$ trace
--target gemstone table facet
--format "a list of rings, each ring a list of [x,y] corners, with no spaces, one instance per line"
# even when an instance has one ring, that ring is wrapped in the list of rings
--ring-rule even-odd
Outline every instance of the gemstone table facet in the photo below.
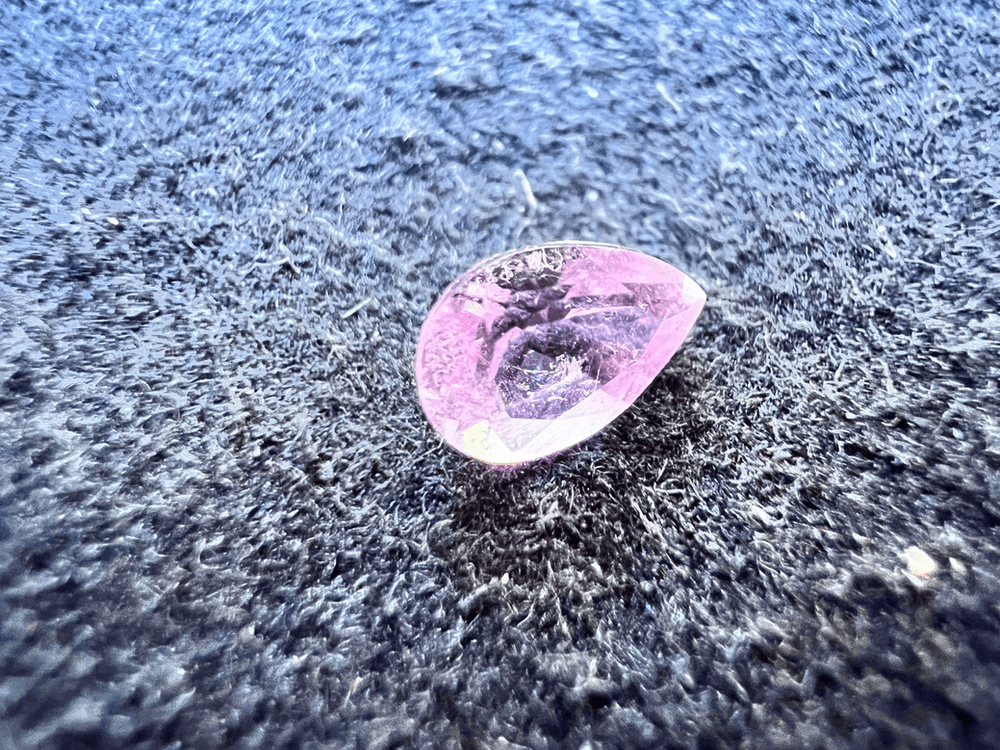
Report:
[[[514,251],[482,261],[452,283],[434,305],[420,332],[415,365],[419,399],[428,419],[449,445],[469,456],[493,464],[512,464],[534,460],[568,448],[596,433],[627,409],[661,371],[689,334],[707,299],[702,289],[681,271],[655,258],[617,246],[578,242],[561,242]]]

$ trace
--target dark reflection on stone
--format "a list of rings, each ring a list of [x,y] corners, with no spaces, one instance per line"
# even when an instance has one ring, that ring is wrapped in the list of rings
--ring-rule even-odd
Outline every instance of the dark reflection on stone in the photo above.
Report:
[[[611,380],[634,361],[655,331],[655,325],[636,307],[591,313],[528,328],[512,341],[504,353],[496,378],[497,386],[509,415],[516,418],[538,419],[558,416]]]

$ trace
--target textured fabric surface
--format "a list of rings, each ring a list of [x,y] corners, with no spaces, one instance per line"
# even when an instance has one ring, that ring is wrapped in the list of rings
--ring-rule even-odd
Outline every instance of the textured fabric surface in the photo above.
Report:
[[[753,2],[528,0],[520,3],[24,0],[0,3],[0,747],[18,750],[149,748],[990,748],[1000,735],[1000,19],[994,2]],[[444,285],[479,258],[530,242],[568,238],[621,243],[675,264],[705,287],[710,301],[687,344],[626,415],[576,449],[536,465],[497,472],[449,451],[421,416],[411,366],[420,322]]]

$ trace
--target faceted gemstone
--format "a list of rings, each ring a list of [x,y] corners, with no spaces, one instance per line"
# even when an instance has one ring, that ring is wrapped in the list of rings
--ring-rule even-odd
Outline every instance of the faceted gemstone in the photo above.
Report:
[[[493,464],[511,464],[534,460],[567,448],[598,432],[628,408],[655,378],[688,336],[707,299],[704,292],[693,280],[666,262],[612,245],[566,242],[522,249],[482,261],[452,283],[434,305],[420,332],[415,365],[419,398],[428,419],[449,445],[469,456]]]

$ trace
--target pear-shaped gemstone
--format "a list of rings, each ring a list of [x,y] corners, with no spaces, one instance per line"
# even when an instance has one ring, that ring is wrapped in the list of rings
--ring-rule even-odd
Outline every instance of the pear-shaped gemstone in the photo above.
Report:
[[[703,290],[683,272],[655,258],[617,246],[566,241],[519,250],[484,260],[453,282],[434,305],[420,332],[415,365],[419,399],[429,420],[449,445],[467,455],[492,464],[511,464],[534,460],[570,447],[601,430],[630,406],[664,367],[689,334],[707,299]]]

